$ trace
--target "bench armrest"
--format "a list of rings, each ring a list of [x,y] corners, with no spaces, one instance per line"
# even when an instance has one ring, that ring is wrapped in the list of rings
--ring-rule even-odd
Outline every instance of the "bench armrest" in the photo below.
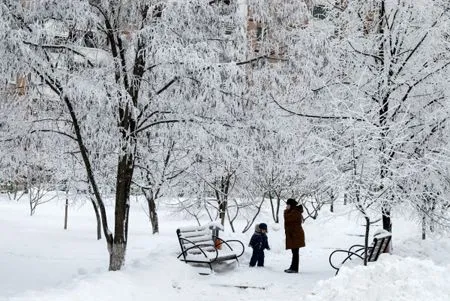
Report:
[[[359,252],[360,250],[365,248],[365,246],[363,245],[356,244],[352,246],[347,250],[350,252]],[[358,248],[357,250],[352,250],[355,249]]]
[[[364,257],[361,255],[355,252],[346,250],[336,250],[332,252],[329,257],[329,263],[332,268],[336,270],[336,274],[337,274],[340,268],[335,266],[332,261],[332,256],[337,253],[346,253],[347,255],[347,256],[341,263],[341,267],[349,258],[351,261],[351,256],[356,256],[362,260],[364,260]]]
[[[218,239],[219,240],[221,244],[225,244],[231,251],[234,251],[232,247],[228,244],[231,242],[233,243],[236,242],[240,244],[242,248],[242,252],[238,255],[237,253],[236,256],[238,257],[242,256],[245,250],[245,246],[244,245],[241,241],[237,240],[228,240],[226,241],[219,237],[215,236],[213,236],[214,240]]]
[[[187,239],[183,238],[180,237],[179,239],[183,241],[185,241],[193,245],[180,253],[177,257],[178,258],[180,258],[183,254],[183,257],[187,257],[185,256],[188,255],[187,252],[193,249],[197,249],[201,251],[201,253],[206,257],[204,258],[209,258],[201,247],[201,245],[198,245],[191,241]],[[215,255],[216,255],[213,261],[217,260],[219,254],[218,253],[217,249],[215,249]]]

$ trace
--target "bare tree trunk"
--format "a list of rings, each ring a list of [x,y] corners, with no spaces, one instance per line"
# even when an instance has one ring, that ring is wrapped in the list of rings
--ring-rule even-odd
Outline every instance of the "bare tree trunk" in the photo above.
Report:
[[[150,219],[152,227],[152,233],[154,234],[159,233],[159,223],[158,214],[157,214],[155,201],[152,199],[149,203],[149,211]]]
[[[333,214],[334,210],[334,204],[336,199],[336,195],[332,189],[329,194],[330,200],[330,212],[332,212]]]
[[[30,216],[33,216],[35,211],[35,207],[33,205],[31,193],[29,195],[30,214]]]
[[[235,232],[234,226],[233,221],[234,223],[234,219],[232,219],[229,213],[229,209],[227,207],[227,213],[229,224],[233,233]]]
[[[116,271],[120,270],[123,266],[125,261],[126,251],[126,243],[117,243],[115,238],[113,244],[109,246],[110,259],[109,268],[110,271]]]
[[[427,215],[423,214],[422,219],[422,240],[425,240],[426,238],[426,216]]]
[[[429,223],[429,229],[432,234],[434,231],[434,218],[430,218],[428,225]],[[435,197],[432,202],[433,205],[432,206],[431,211],[434,213],[436,209],[437,201],[437,200]]]
[[[64,229],[67,230],[68,220],[68,193],[66,190],[66,197],[65,208],[64,225]]]
[[[366,222],[365,229],[365,240],[364,245],[365,249],[364,260],[364,265],[367,266],[368,255],[369,239],[370,223],[370,219],[366,214],[364,217]]]
[[[221,221],[222,226],[226,225],[225,224],[226,213],[228,205],[228,194],[231,182],[231,180],[232,174],[228,174],[224,177],[221,177],[220,186],[220,191],[216,191],[216,197],[218,201],[219,209],[219,217]]]
[[[276,223],[279,223],[279,215],[281,203],[281,199],[279,194],[277,194],[276,210],[276,221],[277,219]]]
[[[110,249],[110,260],[109,271],[115,271],[119,270],[124,266],[126,252],[128,231],[129,209],[129,199],[132,179],[134,168],[133,159],[133,155],[129,150],[123,149],[124,154],[119,156],[118,168],[116,185],[115,214],[115,224],[114,239]]]
[[[269,200],[271,207],[272,216],[275,223],[278,223],[277,218],[275,212],[275,207],[273,203],[273,200],[271,192],[268,193],[269,196]],[[265,198],[265,194],[263,194],[263,198]]]
[[[379,91],[378,96],[380,104],[379,115],[379,122],[381,142],[380,147],[381,159],[380,178],[380,182],[383,183],[389,172],[388,167],[386,144],[387,135],[390,127],[387,124],[387,114],[389,110],[389,102],[390,92],[384,92],[380,82],[379,84]],[[392,233],[391,208],[391,204],[385,204],[382,208],[382,219],[383,229]],[[379,13],[379,19],[377,32],[380,36],[384,35],[385,18],[386,13],[385,8],[385,2],[384,0],[380,2]],[[382,71],[386,66],[385,45],[383,40],[379,47],[379,56],[380,60],[377,63]],[[386,83],[392,75],[392,71],[389,67]],[[383,184],[380,184],[380,191],[384,189]]]
[[[281,200],[280,199],[279,194],[275,193],[276,195],[276,203],[275,205],[273,204],[274,200],[271,193],[269,191],[269,196],[271,208],[272,215],[275,223],[279,223],[279,216],[280,204]]]
[[[95,201],[92,197],[91,199],[91,202],[93,206],[96,218],[97,224],[97,240],[100,240],[102,237],[101,230],[101,219],[98,206],[97,206]]]
[[[154,234],[159,233],[159,225],[158,214],[157,214],[155,198],[153,196],[153,192],[150,190],[142,188],[142,192],[143,192],[147,202],[149,215],[149,219],[152,227],[152,233]]]
[[[382,211],[382,219],[383,229],[387,231],[392,233],[392,223],[390,214],[390,210],[388,209],[383,208]]]
[[[224,198],[220,201],[219,206],[219,217],[222,225],[224,226],[225,224],[225,220],[227,207],[228,203],[226,198]]]
[[[232,218],[229,211],[229,209],[227,206],[227,214],[229,223],[233,233],[235,232],[234,223],[239,213],[239,206],[236,200],[233,200],[235,204],[236,208],[236,212],[234,216]]]

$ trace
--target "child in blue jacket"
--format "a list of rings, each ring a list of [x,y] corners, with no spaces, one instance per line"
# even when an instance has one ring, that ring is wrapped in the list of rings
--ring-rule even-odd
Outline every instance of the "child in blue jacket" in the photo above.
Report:
[[[261,223],[255,226],[255,231],[250,240],[249,246],[253,248],[253,253],[250,262],[250,267],[254,267],[256,265],[262,267],[264,266],[264,249],[270,250],[268,242],[268,238],[266,234],[267,232],[267,226],[265,223]]]

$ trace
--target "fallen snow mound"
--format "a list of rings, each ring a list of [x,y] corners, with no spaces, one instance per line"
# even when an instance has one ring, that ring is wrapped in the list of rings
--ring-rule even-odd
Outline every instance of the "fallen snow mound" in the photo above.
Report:
[[[378,261],[366,267],[360,266],[353,268],[349,268],[343,267],[337,276],[330,279],[319,282],[315,288],[312,294],[308,296],[307,300],[311,301],[338,300],[348,301],[357,300],[373,301],[380,300],[413,301],[418,300],[448,301],[450,294],[450,265],[445,266],[438,266],[430,260],[425,260],[407,257],[405,258],[393,255],[382,255]]]

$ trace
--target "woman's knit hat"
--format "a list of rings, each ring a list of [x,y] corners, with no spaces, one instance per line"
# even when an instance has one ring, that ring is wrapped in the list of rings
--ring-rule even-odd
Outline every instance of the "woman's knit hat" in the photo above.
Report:
[[[297,201],[294,200],[296,199],[290,198],[286,201],[286,203],[287,205],[296,206],[298,205]]]

